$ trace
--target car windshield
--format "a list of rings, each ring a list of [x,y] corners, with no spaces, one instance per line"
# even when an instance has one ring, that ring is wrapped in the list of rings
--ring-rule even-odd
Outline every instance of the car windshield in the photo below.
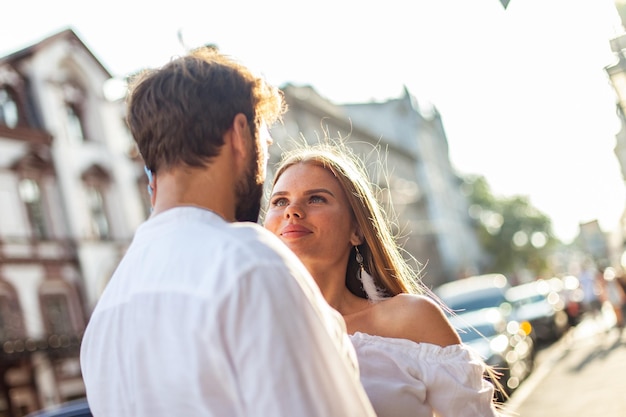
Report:
[[[543,281],[539,282],[533,282],[519,285],[508,289],[506,293],[506,298],[512,302],[517,307],[538,303],[545,303],[547,300],[549,289],[548,285]]]
[[[537,295],[533,295],[517,299],[513,299],[512,301],[517,305],[524,305],[538,303],[545,302],[546,300],[545,296],[544,296],[540,294],[535,294]]]
[[[477,294],[472,297],[467,296],[459,297],[453,297],[443,300],[448,307],[457,312],[465,312],[474,311],[486,308],[498,307],[506,301],[501,292],[493,293],[482,292]]]

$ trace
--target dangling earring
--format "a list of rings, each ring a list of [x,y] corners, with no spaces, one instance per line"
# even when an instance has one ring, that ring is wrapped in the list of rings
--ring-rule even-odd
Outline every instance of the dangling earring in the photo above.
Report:
[[[356,260],[359,265],[359,279],[367,296],[371,301],[376,302],[386,298],[381,290],[378,289],[374,281],[374,278],[365,270],[363,261],[364,261],[363,257],[359,250],[357,246],[354,246],[356,253]]]

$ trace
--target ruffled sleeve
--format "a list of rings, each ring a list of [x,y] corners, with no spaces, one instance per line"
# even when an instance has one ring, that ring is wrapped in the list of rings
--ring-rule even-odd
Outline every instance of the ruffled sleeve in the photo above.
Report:
[[[379,417],[431,417],[435,415],[442,417],[468,417],[499,416],[493,401],[494,387],[484,377],[485,365],[478,355],[465,345],[454,345],[443,347],[425,343],[417,343],[404,339],[387,338],[360,333],[356,333],[350,337],[356,349],[361,371],[361,380]]]

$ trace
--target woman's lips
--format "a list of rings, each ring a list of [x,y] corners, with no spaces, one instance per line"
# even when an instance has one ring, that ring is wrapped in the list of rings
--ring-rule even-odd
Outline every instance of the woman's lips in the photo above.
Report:
[[[280,234],[282,238],[297,238],[302,237],[311,233],[311,231],[305,227],[295,224],[290,224],[283,228]]]

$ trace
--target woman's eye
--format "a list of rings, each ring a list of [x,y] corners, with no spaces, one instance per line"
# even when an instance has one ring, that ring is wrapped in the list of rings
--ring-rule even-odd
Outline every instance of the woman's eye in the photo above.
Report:
[[[280,198],[273,200],[271,204],[276,207],[281,207],[287,205],[287,200],[284,198]]]
[[[324,197],[316,195],[314,195],[310,197],[310,201],[315,203],[326,202],[326,200]]]

